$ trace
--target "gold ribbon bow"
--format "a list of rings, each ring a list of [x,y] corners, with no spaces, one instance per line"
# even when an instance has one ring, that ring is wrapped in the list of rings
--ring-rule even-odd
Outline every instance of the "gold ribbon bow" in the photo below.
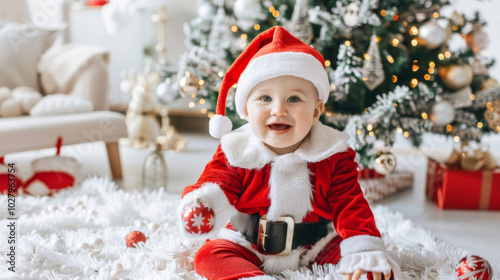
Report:
[[[470,171],[491,170],[497,168],[497,163],[495,158],[488,152],[488,148],[481,147],[476,149],[472,148],[468,143],[462,143],[460,151],[453,149],[452,153],[449,158],[445,162],[446,164],[463,170]]]

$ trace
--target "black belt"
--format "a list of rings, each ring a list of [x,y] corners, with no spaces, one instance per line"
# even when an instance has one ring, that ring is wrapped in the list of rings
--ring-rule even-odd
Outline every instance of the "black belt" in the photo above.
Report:
[[[261,253],[268,254],[288,255],[292,249],[296,249],[300,246],[311,245],[315,243],[328,234],[328,225],[332,221],[323,219],[317,222],[294,223],[293,218],[284,216],[280,217],[277,221],[269,221],[257,213],[249,215],[247,214],[239,213],[231,218],[231,223],[234,228],[245,236],[247,240],[256,245]]]

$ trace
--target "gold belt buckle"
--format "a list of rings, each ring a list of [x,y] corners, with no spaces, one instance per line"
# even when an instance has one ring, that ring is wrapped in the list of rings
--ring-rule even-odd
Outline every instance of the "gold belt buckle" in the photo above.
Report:
[[[290,254],[292,250],[293,235],[295,222],[293,217],[289,216],[281,216],[275,221],[285,222],[287,225],[287,232],[285,244],[285,249],[275,255],[285,256]],[[265,237],[267,237],[266,232],[267,225],[268,221],[265,215],[260,218],[259,224],[259,228],[257,240],[257,246],[260,253],[266,253],[265,246]]]

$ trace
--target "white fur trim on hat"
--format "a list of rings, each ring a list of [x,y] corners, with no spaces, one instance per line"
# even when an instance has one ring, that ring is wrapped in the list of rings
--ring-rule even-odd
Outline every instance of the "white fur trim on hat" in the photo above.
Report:
[[[252,60],[245,69],[238,80],[235,99],[236,108],[239,115],[244,116],[247,98],[251,90],[258,84],[266,80],[280,76],[293,76],[305,79],[313,83],[318,92],[319,98],[324,104],[328,99],[330,90],[330,86],[327,74],[324,67],[320,61],[310,54],[299,52],[277,52],[263,55]]]
[[[230,119],[226,116],[224,116],[216,114],[212,116],[209,122],[209,132],[212,137],[219,139],[225,134],[230,132],[232,129],[232,123]]]

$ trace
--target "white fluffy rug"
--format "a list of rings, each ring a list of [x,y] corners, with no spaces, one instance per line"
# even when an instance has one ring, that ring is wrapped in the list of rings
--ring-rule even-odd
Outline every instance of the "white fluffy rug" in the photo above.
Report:
[[[193,271],[192,259],[200,243],[191,243],[181,239],[178,233],[176,209],[180,196],[160,190],[152,192],[134,193],[119,190],[112,181],[102,178],[89,178],[78,187],[60,192],[52,197],[43,197],[21,196],[16,198],[15,213],[18,218],[15,222],[16,230],[15,265],[5,265],[11,245],[7,241],[11,235],[10,231],[5,229],[9,221],[6,209],[0,210],[0,217],[3,221],[0,237],[0,279],[7,279],[203,279]],[[398,260],[407,279],[455,279],[454,272],[459,260],[469,253],[465,251],[452,247],[435,239],[432,234],[397,213],[393,213],[383,206],[373,206],[376,221],[391,254]],[[323,279],[327,273],[332,274],[336,280],[344,279],[336,271],[336,266],[328,265],[321,267],[314,267],[313,271],[305,269],[298,271],[286,271],[279,277],[283,279]],[[142,231],[148,238],[145,244],[136,248],[127,248],[125,241],[126,235],[134,230]],[[15,266],[15,273],[7,269]],[[6,195],[2,195],[5,206],[6,204]]]

